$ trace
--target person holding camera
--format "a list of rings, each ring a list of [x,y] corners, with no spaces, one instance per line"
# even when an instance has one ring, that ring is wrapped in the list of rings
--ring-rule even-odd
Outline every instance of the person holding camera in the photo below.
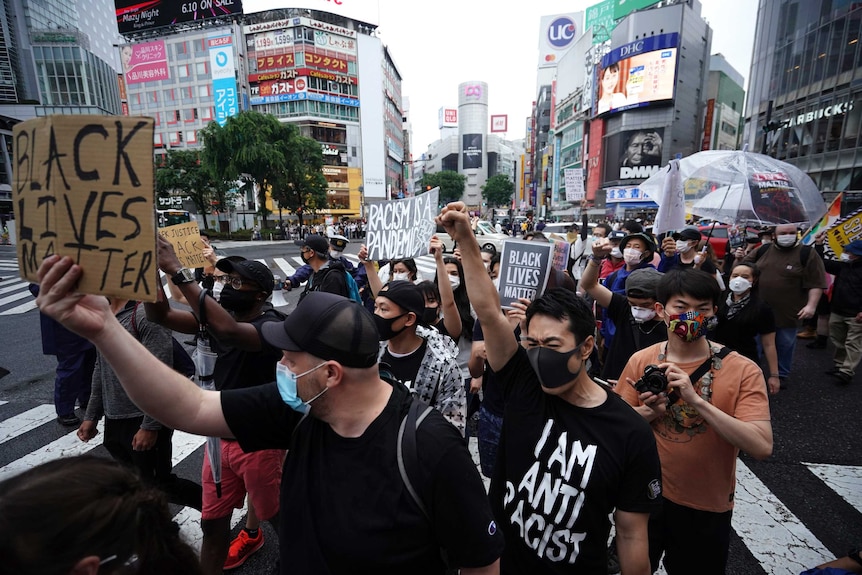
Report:
[[[663,503],[661,511],[651,515],[649,528],[650,560],[654,572],[664,551],[664,568],[669,575],[692,573],[693,565],[700,574],[724,574],[727,561],[734,496],[736,461],[740,449],[759,460],[772,454],[773,439],[766,385],[760,367],[753,361],[707,340],[704,336],[714,323],[721,294],[714,276],[696,269],[675,269],[666,273],[656,288],[656,311],[667,326],[668,342],[655,344],[634,354],[621,375],[616,391],[650,423],[657,443],[662,467]]]

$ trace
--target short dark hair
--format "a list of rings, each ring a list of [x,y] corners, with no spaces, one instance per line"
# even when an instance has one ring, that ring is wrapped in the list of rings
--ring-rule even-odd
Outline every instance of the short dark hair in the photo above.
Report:
[[[489,268],[493,268],[495,265],[499,265],[501,262],[501,254],[499,253],[495,253],[492,257],[489,263]]]
[[[595,333],[595,318],[591,309],[584,298],[578,296],[571,289],[555,288],[547,291],[529,305],[526,311],[526,320],[528,330],[531,319],[538,314],[560,320],[568,319],[569,330],[574,334],[576,345]]]
[[[674,268],[666,273],[659,282],[656,289],[656,301],[664,305],[673,297],[685,295],[698,300],[710,300],[714,305],[718,305],[721,297],[721,290],[714,276],[699,269],[687,268]]]
[[[638,233],[643,233],[644,229],[642,224],[634,220],[627,220],[621,227],[628,231],[630,235],[631,234]]]
[[[602,228],[605,232],[605,237],[608,237],[611,231],[612,231],[612,227],[607,223],[600,223],[595,226],[595,229],[600,228]]]
[[[524,239],[528,241],[540,240],[544,241],[548,241],[547,236],[541,231],[533,231],[525,233]]]

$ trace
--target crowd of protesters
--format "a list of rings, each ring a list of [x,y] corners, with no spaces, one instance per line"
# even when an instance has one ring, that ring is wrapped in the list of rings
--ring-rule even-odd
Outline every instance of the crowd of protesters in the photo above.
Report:
[[[820,233],[813,249],[802,245],[797,227],[730,231],[724,259],[717,262],[706,235],[691,225],[657,239],[641,221],[572,224],[567,269],[554,271],[545,293],[501,309],[498,293],[500,254],[481,250],[463,204],[446,206],[435,220],[459,246],[451,258],[436,237],[429,244],[437,274],[423,278],[412,258],[373,262],[362,245],[357,268],[341,255],[349,242],[363,240],[363,222],[346,222],[304,230],[300,248],[304,266],[284,282],[285,289],[304,287],[299,306],[286,318],[268,303],[276,282],[265,264],[207,252],[208,265],[196,276],[183,269],[168,243],[160,240],[158,263],[179,306],[164,299],[146,305],[74,294],[74,284],[86,271],[67,258],[47,257],[40,270],[41,288],[37,301],[46,321],[56,321],[94,345],[96,370],[91,387],[64,384],[60,423],[79,425],[79,438],[90,441],[102,416],[111,455],[132,471],[105,468],[102,459],[70,460],[69,476],[100,476],[102,484],[70,491],[109,509],[109,498],[123,492],[152,511],[132,521],[117,507],[61,545],[47,533],[0,542],[0,550],[17,572],[114,573],[134,564],[140,573],[198,572],[213,574],[238,567],[263,545],[262,519],[279,531],[279,573],[598,573],[648,574],[663,566],[668,574],[725,573],[730,544],[737,454],[766,459],[774,449],[768,397],[789,385],[791,360],[801,321],[814,318],[829,284],[829,336],[835,348],[833,376],[837,385],[850,384],[862,352],[862,240],[843,246],[841,262],[826,258]],[[35,492],[64,473],[56,461],[0,484],[0,532],[6,517],[15,517],[15,534],[65,520],[73,504],[26,513],[21,503],[51,507],[49,496]],[[164,466],[173,428],[222,439],[223,494],[216,495],[208,456],[202,468],[202,488],[177,480]],[[194,335],[204,310],[217,354],[215,392],[204,391],[173,368],[170,330]],[[202,509],[203,544],[199,564],[173,535],[161,490],[173,502]],[[507,230],[532,241],[555,241],[542,232],[546,222],[529,218]],[[247,498],[249,514],[237,538],[229,539],[231,512]],[[487,493],[465,443],[477,436],[481,473],[491,479]],[[68,415],[76,400],[86,409],[83,423]],[[159,449],[162,454],[145,464],[139,453]]]

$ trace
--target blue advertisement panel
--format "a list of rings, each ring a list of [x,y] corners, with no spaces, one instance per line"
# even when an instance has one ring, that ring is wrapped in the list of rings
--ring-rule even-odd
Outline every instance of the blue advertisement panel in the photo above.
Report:
[[[229,34],[216,37],[208,38],[210,57],[210,64],[212,72],[212,87],[215,103],[214,118],[223,127],[228,118],[239,113],[239,103],[237,89],[232,38]]]
[[[250,98],[250,104],[255,105],[292,101],[311,100],[328,103],[339,104],[354,107],[359,107],[359,100],[357,99],[317,93],[307,92],[295,92],[297,93],[280,94],[276,95]]]

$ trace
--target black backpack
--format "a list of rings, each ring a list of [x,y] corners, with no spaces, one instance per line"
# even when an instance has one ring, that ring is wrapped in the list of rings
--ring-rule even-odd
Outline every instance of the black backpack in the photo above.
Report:
[[[172,336],[172,369],[187,377],[191,377],[195,375],[196,371],[195,365],[191,357],[184,347],[176,338]],[[140,302],[135,302],[132,312],[131,319],[131,325],[134,337],[140,341],[140,335],[136,323],[136,314]]]

